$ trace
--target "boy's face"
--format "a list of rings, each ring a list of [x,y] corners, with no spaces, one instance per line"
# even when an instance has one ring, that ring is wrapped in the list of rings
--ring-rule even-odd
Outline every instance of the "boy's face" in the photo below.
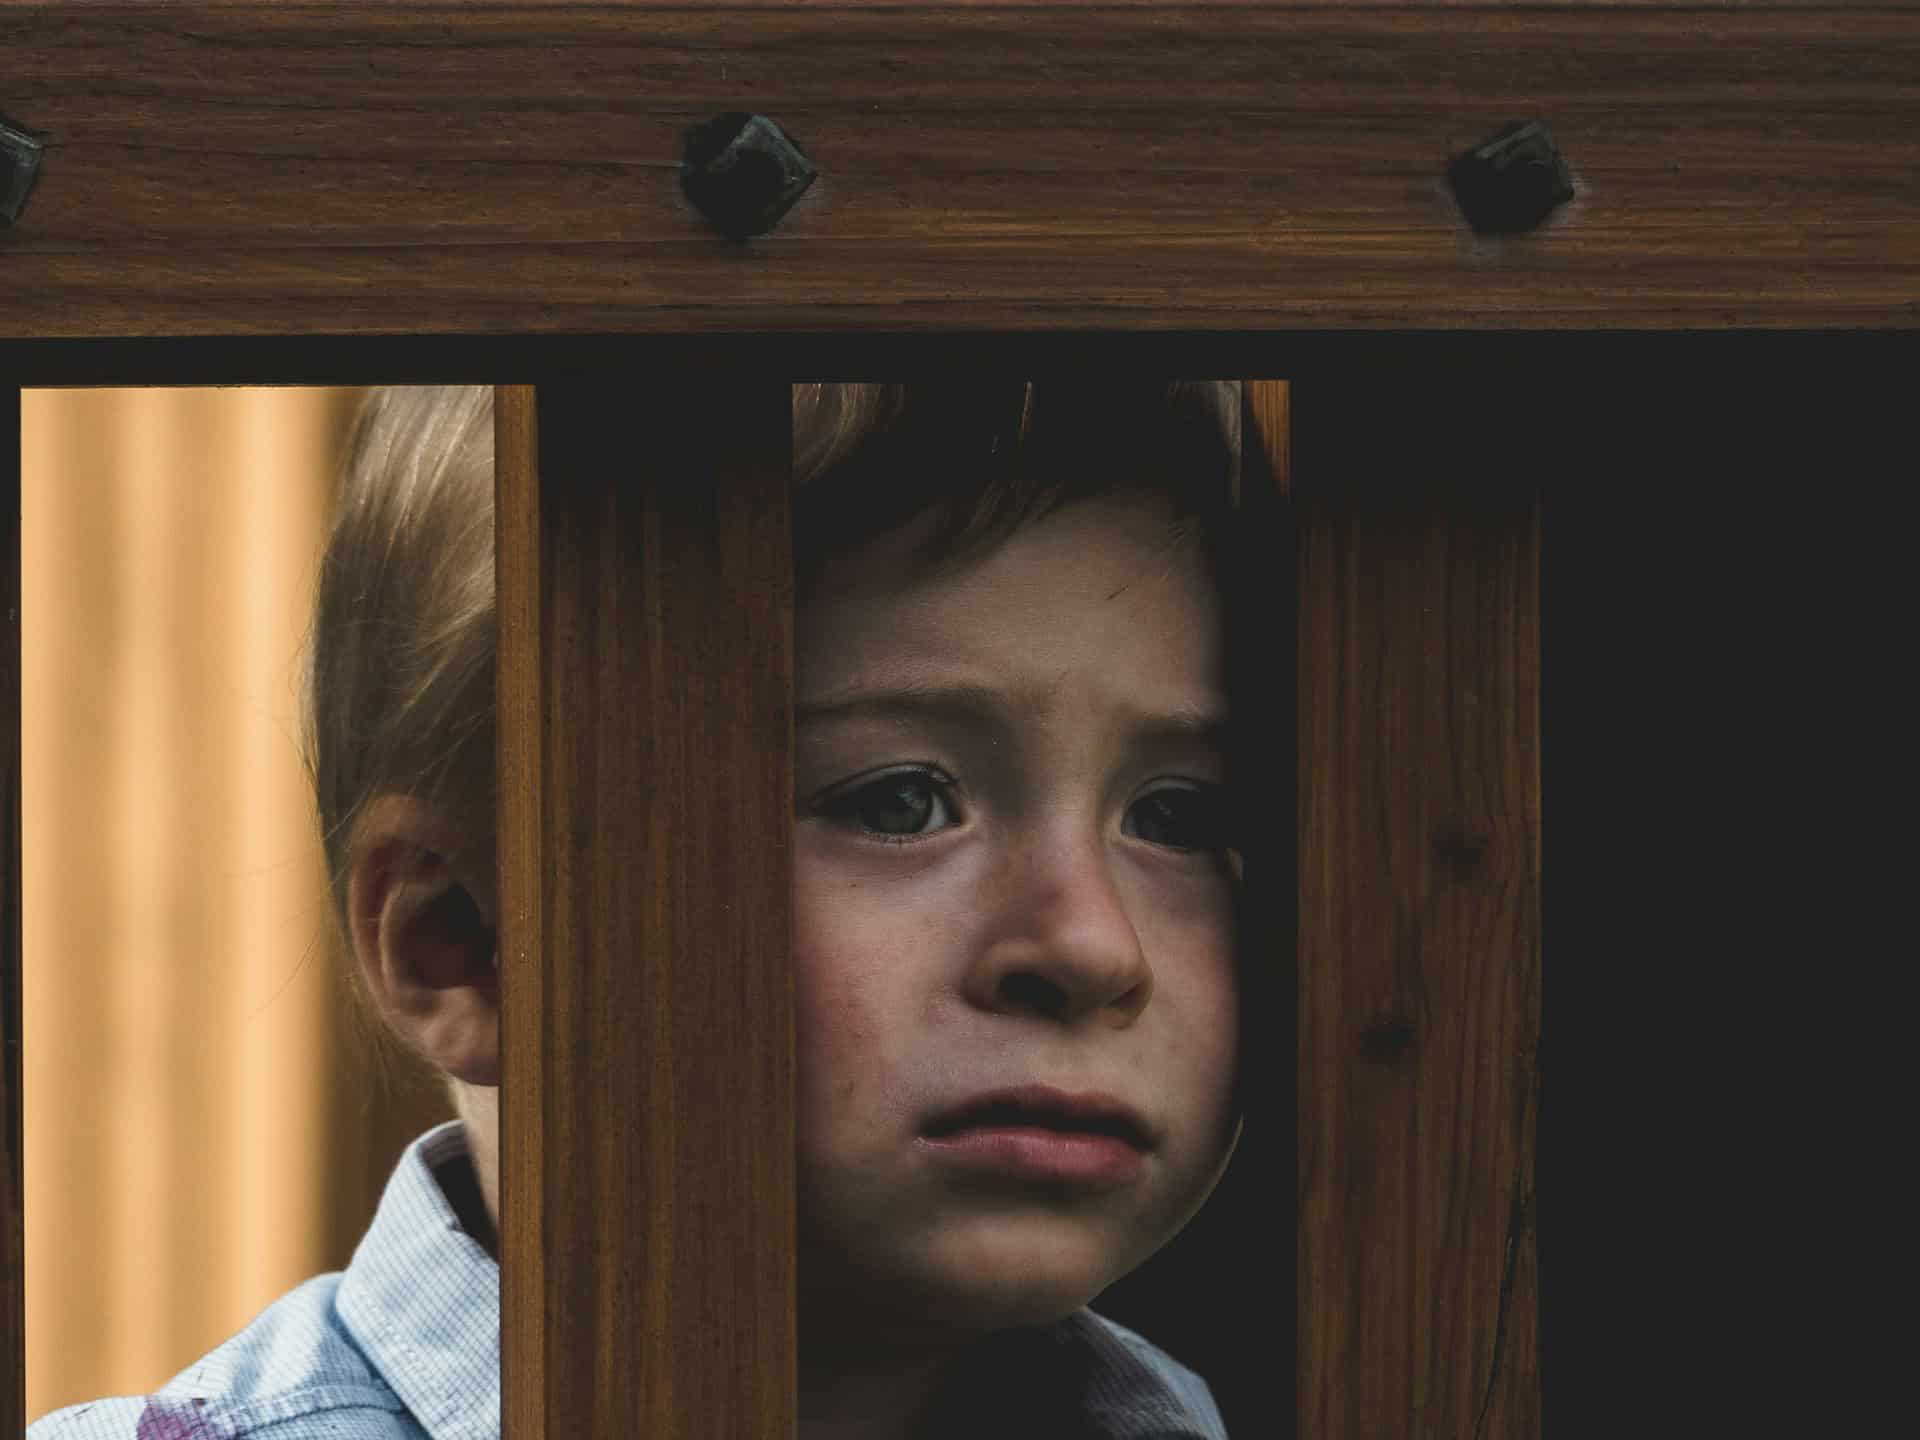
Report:
[[[797,615],[795,907],[802,1324],[924,1340],[1052,1319],[1078,1308],[1162,1247],[1196,1212],[1221,1176],[1234,1136],[1229,1108],[1237,1042],[1232,872],[1202,798],[1228,779],[1219,741],[1141,731],[1154,715],[1226,712],[1219,602],[1195,541],[1168,548],[1166,501],[1110,496],[1057,510],[963,573],[933,581],[907,574],[904,557],[927,523],[836,560]],[[932,1118],[982,1092],[1031,1084],[1117,1096],[1144,1119],[1152,1140],[1127,1174],[1080,1180],[1000,1168],[927,1143]],[[808,714],[845,696],[913,684],[985,686],[1000,698],[998,716],[875,708]]]

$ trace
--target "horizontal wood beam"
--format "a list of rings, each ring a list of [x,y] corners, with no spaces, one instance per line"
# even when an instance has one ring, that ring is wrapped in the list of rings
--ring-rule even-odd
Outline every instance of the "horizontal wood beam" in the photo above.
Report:
[[[223,3],[79,5],[0,1],[8,48],[0,119],[43,138],[40,174],[15,225],[0,231],[0,338],[230,335],[727,333],[826,330],[1477,329],[1920,326],[1920,32],[1909,9],[1881,6],[1176,5],[788,4],[741,7]],[[760,111],[788,129],[820,176],[771,232],[741,245],[715,234],[679,191],[684,129],[730,108]],[[1446,180],[1447,161],[1515,118],[1549,124],[1577,190],[1532,233],[1479,239],[1464,224]]]

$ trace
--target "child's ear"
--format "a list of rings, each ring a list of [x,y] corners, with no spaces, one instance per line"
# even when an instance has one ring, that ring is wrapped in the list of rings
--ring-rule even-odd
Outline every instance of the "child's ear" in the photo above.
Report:
[[[360,823],[347,892],[355,962],[384,1020],[408,1046],[440,1070],[472,1085],[498,1085],[499,991],[491,877],[459,852],[455,832],[419,800],[385,795],[368,808]]]

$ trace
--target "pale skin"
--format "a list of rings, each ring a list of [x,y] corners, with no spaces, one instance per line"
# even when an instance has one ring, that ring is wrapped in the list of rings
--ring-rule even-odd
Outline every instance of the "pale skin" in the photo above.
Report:
[[[1007,1326],[1041,1323],[1076,1311],[1163,1246],[1193,1217],[1222,1177],[1240,1131],[1231,1110],[1238,1004],[1232,948],[1236,866],[1192,802],[1227,780],[1220,741],[1186,733],[1149,738],[1141,716],[1226,714],[1218,600],[1195,542],[1168,545],[1164,499],[1109,496],[1060,509],[958,574],[912,575],[904,560],[922,525],[838,558],[797,609],[794,897],[802,1440],[906,1440],[930,1420],[929,1399],[969,1344]],[[383,1015],[403,1040],[454,1079],[485,1204],[498,1229],[499,1000],[492,947],[451,923],[450,890],[464,886],[489,929],[498,925],[493,852],[462,854],[455,836],[417,801],[385,796],[369,811],[348,893],[356,955]],[[1144,1116],[1154,1138],[1137,1178],[1115,1189],[968,1182],[920,1141],[929,1117],[983,1090],[1034,1082],[1116,1094]],[[813,709],[850,694],[912,683],[984,685],[998,697],[998,716]]]

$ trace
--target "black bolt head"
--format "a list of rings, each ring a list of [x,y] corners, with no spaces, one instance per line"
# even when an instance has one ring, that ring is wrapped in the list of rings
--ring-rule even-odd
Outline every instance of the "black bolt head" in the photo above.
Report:
[[[817,177],[817,171],[798,144],[768,117],[744,112],[727,112],[685,131],[681,177],[682,190],[694,208],[730,239],[741,240],[770,231]]]
[[[0,120],[0,228],[9,228],[18,220],[37,175],[43,149],[42,140]]]
[[[1544,122],[1512,121],[1477,146],[1455,158],[1449,166],[1449,180],[1462,213],[1476,233],[1515,233],[1533,229],[1557,206],[1572,198],[1575,192],[1567,166]]]

